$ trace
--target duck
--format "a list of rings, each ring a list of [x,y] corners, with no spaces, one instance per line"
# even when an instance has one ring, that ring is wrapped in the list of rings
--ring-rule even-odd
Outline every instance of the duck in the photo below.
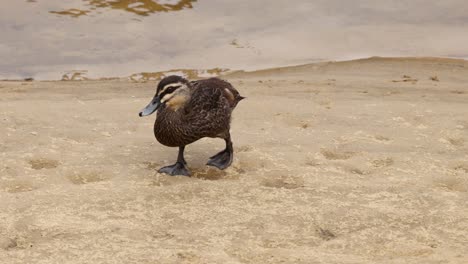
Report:
[[[158,172],[174,176],[178,175],[185,176],[191,176],[184,155],[185,147],[190,144],[202,138],[219,138],[225,141],[225,149],[208,159],[207,165],[223,170],[229,167],[233,161],[233,144],[230,132],[231,116],[238,103],[245,98],[228,82],[216,77],[198,80],[190,81],[183,77],[176,75],[171,75],[161,79],[157,86],[156,93],[148,105],[139,113],[139,117],[148,116],[157,111],[157,114],[153,129],[156,140],[163,145],[170,147],[178,147],[178,156],[175,164],[160,168]]]

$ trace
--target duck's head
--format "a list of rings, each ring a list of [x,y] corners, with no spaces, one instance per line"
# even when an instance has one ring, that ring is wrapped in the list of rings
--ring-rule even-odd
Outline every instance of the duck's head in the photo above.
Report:
[[[190,82],[182,77],[173,75],[172,76],[168,76],[162,79],[159,83],[154,97],[151,101],[139,114],[140,117],[150,115],[156,111],[160,107],[164,105],[168,105],[171,109],[176,110],[186,101],[190,93],[189,88]]]

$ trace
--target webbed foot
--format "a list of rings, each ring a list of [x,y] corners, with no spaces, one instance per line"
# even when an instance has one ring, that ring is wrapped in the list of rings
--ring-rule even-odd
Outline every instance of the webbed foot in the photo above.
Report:
[[[173,165],[163,167],[158,170],[159,173],[164,173],[173,176],[179,175],[184,176],[189,176],[191,175],[190,172],[185,164],[181,162],[177,162]]]
[[[222,170],[223,170],[230,166],[233,160],[233,152],[227,149],[226,149],[211,157],[207,163],[207,165],[216,167]]]

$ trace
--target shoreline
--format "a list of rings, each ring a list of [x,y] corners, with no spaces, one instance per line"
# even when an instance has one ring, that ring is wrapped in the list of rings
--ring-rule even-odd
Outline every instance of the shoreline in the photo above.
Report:
[[[86,77],[86,70],[69,71],[65,74],[63,74],[62,79],[35,79],[31,77],[20,79],[0,79],[3,82],[19,82],[38,81],[42,82],[65,81],[97,81],[120,80],[133,80],[137,82],[154,81],[160,80],[161,77],[172,74],[181,75],[193,79],[197,79],[211,77],[224,77],[235,76],[241,74],[245,74],[270,71],[291,69],[303,67],[310,67],[331,64],[342,64],[358,62],[362,62],[376,60],[385,60],[390,61],[395,60],[418,61],[424,61],[428,62],[432,61],[437,62],[460,63],[468,62],[468,58],[444,57],[429,57],[431,56],[417,57],[412,56],[404,57],[396,57],[372,56],[370,57],[357,58],[348,60],[318,60],[310,63],[298,64],[250,70],[233,70],[225,68],[199,69],[171,69],[162,71],[133,73],[127,76],[117,77],[106,77],[90,78]],[[144,77],[138,80],[138,76]]]

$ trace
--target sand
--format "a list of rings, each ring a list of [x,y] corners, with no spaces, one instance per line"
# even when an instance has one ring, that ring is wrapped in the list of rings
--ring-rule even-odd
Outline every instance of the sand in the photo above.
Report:
[[[253,72],[240,72],[226,76],[247,99],[240,103],[234,113],[232,132],[235,150],[235,162],[224,172],[204,166],[209,157],[224,148],[221,140],[203,139],[188,147],[186,157],[194,177],[174,177],[158,174],[155,169],[175,161],[177,150],[157,144],[152,132],[154,117],[139,118],[138,113],[149,101],[155,90],[155,82],[140,83],[124,80],[34,82],[0,82],[0,263],[345,263],[468,263],[468,61],[428,58],[388,59],[373,58],[357,61],[314,64]]]

